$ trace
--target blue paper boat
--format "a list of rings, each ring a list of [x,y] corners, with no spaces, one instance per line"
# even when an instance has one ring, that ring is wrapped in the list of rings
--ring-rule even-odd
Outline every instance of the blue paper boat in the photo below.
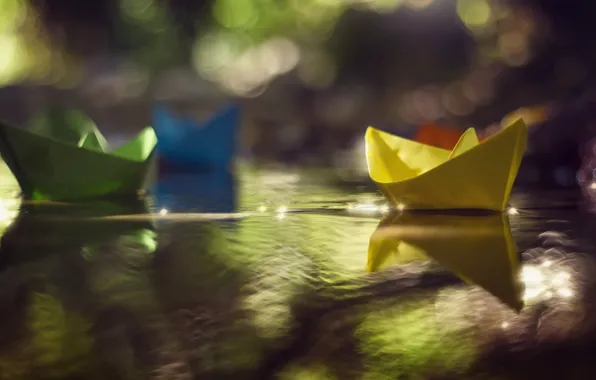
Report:
[[[234,157],[236,149],[236,140],[240,122],[240,108],[233,104],[224,107],[210,119],[203,123],[189,118],[185,118],[174,115],[166,106],[160,105],[153,111],[153,126],[158,139],[157,150],[161,163],[167,167],[180,168],[228,168]]]

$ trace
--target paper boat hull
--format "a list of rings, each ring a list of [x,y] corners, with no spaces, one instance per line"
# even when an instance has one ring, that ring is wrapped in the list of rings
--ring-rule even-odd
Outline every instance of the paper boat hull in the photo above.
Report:
[[[19,183],[24,198],[29,199],[60,200],[79,200],[96,198],[137,196],[145,191],[154,177],[155,167],[154,154],[141,163],[108,154],[81,148],[12,127],[0,123],[0,153]]]
[[[158,143],[160,166],[166,171],[173,171],[185,169],[194,170],[198,168],[212,169],[213,168],[228,168],[233,158],[233,149],[225,149],[221,147],[222,151],[216,152],[212,146],[207,145],[203,138],[194,134],[190,134],[185,137],[184,141],[163,141]]]
[[[522,160],[527,138],[527,129],[523,123],[519,123],[488,139],[471,149],[419,175],[402,181],[385,183],[373,179],[390,203],[396,205],[400,204],[409,209],[475,209],[497,211],[502,211],[506,209],[512,187]]]

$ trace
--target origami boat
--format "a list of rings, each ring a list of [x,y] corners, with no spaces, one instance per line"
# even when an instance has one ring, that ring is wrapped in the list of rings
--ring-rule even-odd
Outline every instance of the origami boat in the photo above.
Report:
[[[195,120],[174,116],[165,106],[161,105],[154,110],[153,117],[153,123],[158,139],[157,150],[161,161],[167,166],[178,168],[228,168],[234,157],[236,146],[236,137],[240,121],[240,108],[235,105],[229,105],[220,110],[215,116],[202,124]]]
[[[456,145],[451,151],[409,140],[369,127],[365,136],[367,160],[369,175],[392,205],[410,209],[479,209],[495,211],[503,211],[507,206],[510,193],[525,151],[527,135],[527,127],[521,119],[480,143],[473,128],[465,131]]]
[[[144,129],[133,139],[124,145],[113,151],[108,151],[106,140],[92,122],[80,114],[57,110],[52,110],[46,116],[34,120],[31,130],[27,131],[0,122],[0,154],[18,181],[24,198],[36,200],[74,200],[120,196],[138,196],[139,192],[144,191],[152,178],[156,137],[152,128],[148,127]]]
[[[463,216],[418,214],[407,213],[396,216],[390,216],[383,220],[371,237],[368,252],[368,271],[373,272],[381,270],[389,266],[412,261],[433,259],[465,281],[480,286],[513,309],[519,311],[523,306],[523,287],[519,278],[520,264],[515,244],[512,237],[507,214],[503,213],[480,216]]]

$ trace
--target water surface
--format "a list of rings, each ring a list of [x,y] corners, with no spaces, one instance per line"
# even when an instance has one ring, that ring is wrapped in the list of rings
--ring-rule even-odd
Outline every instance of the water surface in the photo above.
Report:
[[[596,373],[590,354],[596,326],[591,299],[594,289],[593,234],[595,223],[578,193],[515,193],[507,219],[511,227],[497,233],[511,233],[523,262],[526,305],[519,315],[483,289],[469,285],[433,261],[419,260],[399,265],[388,263],[381,270],[369,274],[369,240],[386,211],[380,194],[359,187],[335,187],[325,172],[245,169],[235,179],[225,175],[169,176],[159,182],[149,203],[21,203],[14,181],[6,171],[0,179],[2,238],[0,249],[0,379],[259,379],[276,378],[287,379],[554,378],[592,378]],[[483,257],[499,248],[464,244],[457,228],[444,239],[445,251]],[[436,237],[437,231],[428,226],[414,230],[423,239]]]

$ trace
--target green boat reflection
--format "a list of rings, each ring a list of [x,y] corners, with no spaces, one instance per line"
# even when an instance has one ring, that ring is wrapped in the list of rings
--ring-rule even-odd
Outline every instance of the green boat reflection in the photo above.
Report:
[[[105,220],[114,215],[138,215],[147,213],[147,204],[140,199],[135,202],[101,202],[67,203],[23,202],[18,215],[2,236],[0,248],[0,268],[2,268],[49,255],[66,253],[75,250],[83,252],[87,251],[94,245],[112,241],[123,236],[136,236],[138,243],[144,245],[155,245],[154,228],[152,218],[144,218]],[[35,235],[35,239],[28,238]]]

